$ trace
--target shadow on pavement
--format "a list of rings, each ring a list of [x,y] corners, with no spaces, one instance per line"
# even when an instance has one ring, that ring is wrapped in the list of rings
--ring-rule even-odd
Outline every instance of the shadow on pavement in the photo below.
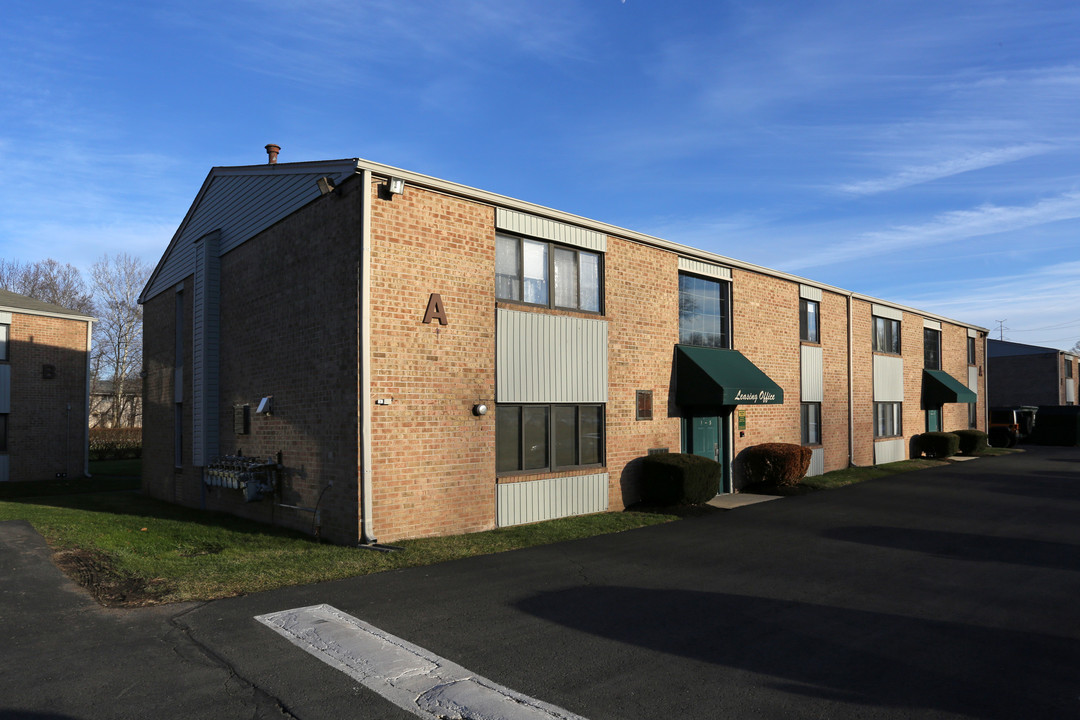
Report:
[[[788,693],[862,705],[935,710],[987,718],[1060,717],[1075,709],[1075,698],[1046,696],[1051,688],[1072,687],[1080,671],[1080,649],[1076,642],[1056,637],[759,597],[681,590],[583,586],[538,594],[517,604],[523,611],[580,631],[654,651],[770,676],[769,686]]]
[[[980,562],[997,562],[1065,570],[1080,571],[1080,545],[1068,544],[1019,538],[1010,538],[943,531],[875,526],[855,526],[829,529],[822,533],[824,538],[917,552],[946,558]]]

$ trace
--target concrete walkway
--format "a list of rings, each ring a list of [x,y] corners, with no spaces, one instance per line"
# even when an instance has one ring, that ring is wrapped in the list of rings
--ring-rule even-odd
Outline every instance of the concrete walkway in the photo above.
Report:
[[[764,495],[748,493],[727,493],[718,495],[706,503],[710,506],[728,510],[769,501],[782,499],[780,496]]]

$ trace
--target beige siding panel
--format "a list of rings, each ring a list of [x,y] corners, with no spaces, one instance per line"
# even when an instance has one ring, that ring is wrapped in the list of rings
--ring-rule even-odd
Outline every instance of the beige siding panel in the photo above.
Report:
[[[12,320],[12,312],[0,312],[0,324],[11,324]]]
[[[607,344],[608,326],[606,321],[498,309],[497,313],[496,398],[500,403],[607,403]]]
[[[907,459],[906,449],[906,441],[903,437],[889,440],[876,441],[874,445],[874,460],[875,464],[879,464],[902,461]]]
[[[903,359],[899,357],[883,355],[874,355],[874,398],[874,402],[904,402],[903,366]]]
[[[731,269],[726,267],[688,258],[680,257],[678,261],[678,270],[700,275],[722,279],[730,281],[732,278],[732,273]]]
[[[582,476],[562,477],[497,485],[497,511],[496,524],[500,527],[543,521],[563,517],[608,511],[608,473],[597,473]]]
[[[606,236],[598,232],[525,213],[504,208],[496,208],[496,229],[556,242],[599,252],[606,252]]]
[[[198,241],[193,286],[193,340],[192,344],[193,416],[192,449],[194,466],[204,466],[219,453],[218,427],[219,393],[219,356],[220,334],[219,308],[220,300],[220,260],[218,233],[212,232]]]
[[[823,448],[813,448],[812,451],[811,461],[806,476],[809,477],[818,476],[824,474],[824,452]]]
[[[942,326],[941,322],[924,318],[923,321],[923,325],[925,329],[933,329],[938,331],[942,331]]]
[[[10,413],[11,389],[11,366],[3,363],[0,367],[0,413]]]
[[[1075,403],[1076,399],[1075,385],[1073,378],[1066,378],[1065,383],[1066,401]]]
[[[968,337],[974,338],[978,338],[978,334],[975,329],[969,328],[967,331]]]
[[[0,482],[6,482],[10,480],[9,461],[9,456],[5,454],[0,456]]]
[[[978,380],[978,368],[973,366],[969,366],[968,371],[968,380],[967,384],[968,388],[974,391],[978,394],[979,383]]]
[[[823,402],[823,348],[816,346],[809,346],[803,345],[801,349],[801,398],[803,402]]]
[[[901,310],[880,304],[872,304],[872,315],[895,320],[902,321],[903,317],[903,313]]]
[[[806,285],[800,285],[800,298],[814,301],[821,302],[823,298],[823,291],[819,288]]]

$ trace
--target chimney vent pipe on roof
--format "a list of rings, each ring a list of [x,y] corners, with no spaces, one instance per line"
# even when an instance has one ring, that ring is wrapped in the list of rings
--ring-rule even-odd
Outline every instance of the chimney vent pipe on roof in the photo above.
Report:
[[[281,149],[279,145],[273,144],[267,144],[265,147],[268,157],[268,164],[276,164],[278,155]]]

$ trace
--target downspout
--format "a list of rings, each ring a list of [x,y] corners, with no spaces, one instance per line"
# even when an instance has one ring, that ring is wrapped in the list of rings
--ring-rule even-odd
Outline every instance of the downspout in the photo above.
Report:
[[[84,430],[84,477],[91,477],[89,469],[89,428],[90,404],[91,361],[90,361],[92,346],[92,330],[93,320],[88,320],[87,325],[86,356],[85,405],[84,406],[85,414],[83,426]]]
[[[848,350],[847,366],[848,374],[848,405],[849,434],[848,438],[849,454],[849,467],[857,467],[854,456],[855,450],[854,396],[853,379],[854,348],[853,337],[853,293],[849,292],[847,296],[847,322],[848,336],[847,340]]]
[[[360,507],[361,516],[360,545],[373,545],[377,542],[372,529],[372,444],[371,437],[372,413],[371,409],[370,302],[371,252],[371,192],[372,172],[365,168],[361,173],[361,200],[360,271],[358,275],[359,311],[358,353],[360,368],[358,395],[360,415],[361,476]]]

